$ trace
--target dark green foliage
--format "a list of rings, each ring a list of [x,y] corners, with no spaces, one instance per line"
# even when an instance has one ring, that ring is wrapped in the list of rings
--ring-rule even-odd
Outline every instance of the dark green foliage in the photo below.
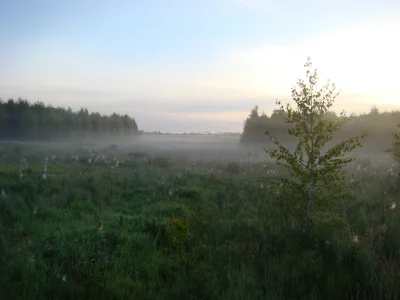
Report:
[[[58,138],[63,139],[74,137],[95,137],[111,135],[114,136],[133,136],[138,134],[138,128],[134,119],[126,115],[122,116],[114,113],[110,116],[105,116],[98,113],[89,113],[88,110],[83,108],[77,112],[73,112],[70,108],[66,109],[58,107],[46,106],[40,102],[32,104],[25,100],[19,99],[15,101],[11,99],[5,102],[0,100],[0,139],[9,140],[15,140],[28,139],[33,140],[37,139],[46,140]],[[16,147],[15,152],[20,155],[20,148]]]
[[[266,299],[397,299],[398,270],[400,265],[400,238],[399,209],[391,209],[392,202],[398,199],[398,178],[389,156],[378,159],[359,159],[348,165],[347,182],[361,182],[365,185],[353,191],[358,201],[349,212],[348,225],[350,234],[333,230],[328,226],[313,227],[308,234],[310,243],[305,246],[301,237],[302,232],[293,219],[283,220],[273,207],[277,189],[270,182],[283,174],[283,168],[264,160],[248,162],[210,159],[196,162],[176,158],[165,168],[148,164],[156,158],[150,155],[116,155],[116,160],[124,159],[125,163],[116,167],[113,157],[99,158],[94,165],[88,161],[92,154],[82,151],[64,156],[20,144],[21,154],[30,157],[20,180],[19,171],[24,157],[14,157],[14,144],[4,143],[2,151],[10,160],[0,163],[0,189],[6,192],[0,197],[0,299]],[[44,156],[57,156],[48,162],[46,179],[42,178]],[[82,160],[72,160],[71,155],[78,155]],[[357,235],[359,243],[352,242]]]
[[[265,113],[259,114],[258,110],[258,106],[255,106],[248,117],[245,121],[244,126],[243,133],[240,140],[242,144],[263,144],[267,142],[267,140],[263,139],[266,130],[270,130],[279,136],[284,138],[288,138],[287,131],[288,127],[284,120],[285,114],[283,110],[275,110],[269,118]]]
[[[361,132],[368,132],[368,139],[365,140],[363,148],[367,151],[381,151],[390,148],[400,150],[400,146],[393,143],[392,129],[400,122],[400,110],[382,111],[372,108],[371,112],[355,115],[335,133],[332,140],[329,145],[340,142],[352,136],[358,135]],[[285,123],[284,114],[279,109],[274,111],[270,117],[264,114],[259,114],[257,105],[246,120],[243,129],[241,140],[242,145],[261,144],[267,144],[271,141],[265,137],[265,131],[268,131],[286,144],[291,145],[295,142],[288,134],[289,124]],[[339,116],[334,112],[327,110],[324,115],[324,118],[331,121],[338,120]]]

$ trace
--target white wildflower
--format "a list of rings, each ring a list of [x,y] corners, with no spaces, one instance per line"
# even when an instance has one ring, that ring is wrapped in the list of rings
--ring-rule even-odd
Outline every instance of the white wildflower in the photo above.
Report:
[[[393,202],[391,206],[391,210],[392,210],[396,209],[397,205],[396,206],[396,202]]]
[[[1,193],[1,197],[6,198],[7,198],[7,196],[4,190],[2,188]]]
[[[354,244],[355,243],[359,243],[358,235],[357,237],[356,235],[353,239]]]
[[[25,169],[25,168],[28,164],[25,158],[21,160],[20,163],[20,174],[19,174],[21,181],[24,177],[23,172]]]
[[[42,176],[43,180],[46,180],[47,176],[46,172],[45,174],[44,172]]]

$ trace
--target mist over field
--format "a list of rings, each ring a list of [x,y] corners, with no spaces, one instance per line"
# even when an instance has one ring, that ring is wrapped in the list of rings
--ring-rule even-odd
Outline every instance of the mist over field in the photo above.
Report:
[[[320,299],[345,299],[350,295],[373,295],[374,299],[397,299],[395,279],[400,262],[395,255],[400,246],[398,217],[399,175],[399,136],[396,129],[400,123],[400,110],[381,111],[374,105],[368,113],[348,116],[329,110],[334,98],[334,85],[315,92],[318,75],[307,70],[308,82],[298,80],[299,91],[291,90],[296,107],[278,107],[269,116],[255,105],[244,120],[242,132],[200,133],[175,133],[141,130],[134,117],[115,113],[106,116],[83,108],[77,111],[22,99],[0,101],[0,263],[6,267],[0,278],[6,297],[29,299],[63,299],[67,297],[91,299],[147,299],[193,298],[208,299]],[[377,279],[376,271],[387,276]],[[312,66],[309,58],[305,66]]]
[[[193,300],[318,299],[400,299],[400,109],[399,60],[400,2],[392,0],[374,1],[278,1],[256,0],[93,1],[3,0],[0,6],[0,226],[0,299],[60,299],[189,299]]]

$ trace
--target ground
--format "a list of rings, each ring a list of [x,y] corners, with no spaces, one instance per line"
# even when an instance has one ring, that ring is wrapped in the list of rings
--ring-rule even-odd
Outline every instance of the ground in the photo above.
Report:
[[[128,143],[40,143],[2,142],[0,148],[0,282],[2,288],[0,298],[7,299],[321,299],[387,299],[397,297],[400,233],[397,211],[398,187],[397,166],[387,154],[360,157],[349,167],[347,181],[357,201],[347,209],[347,229],[317,227],[311,234],[312,244],[305,246],[301,237],[301,230],[294,220],[282,220],[282,212],[273,205],[276,193],[270,181],[283,172],[258,149],[240,148],[235,139],[226,139],[222,142],[214,139],[178,146],[174,139],[160,143],[146,141]]]

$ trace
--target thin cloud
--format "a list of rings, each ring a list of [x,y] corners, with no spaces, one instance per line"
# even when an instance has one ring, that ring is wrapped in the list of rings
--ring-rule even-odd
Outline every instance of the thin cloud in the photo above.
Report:
[[[277,15],[284,17],[291,17],[300,16],[300,14],[298,13],[290,12],[286,10],[281,10],[274,8],[273,4],[269,1],[257,0],[234,0],[235,3],[241,6],[247,7],[248,8],[260,10],[267,13]]]
[[[397,82],[397,73],[400,68],[400,60],[398,54],[400,50],[400,42],[394,38],[394,34],[400,31],[400,22],[382,23],[375,26],[348,28],[310,39],[296,45],[287,46],[266,44],[240,49],[233,49],[221,55],[221,59],[203,76],[205,85],[215,86],[227,88],[239,87],[247,91],[250,96],[261,96],[269,93],[277,95],[282,95],[290,93],[290,88],[303,73],[303,64],[307,56],[311,56],[315,65],[320,71],[321,81],[331,78],[343,91],[364,94],[375,92],[396,94],[400,93],[400,88]]]

